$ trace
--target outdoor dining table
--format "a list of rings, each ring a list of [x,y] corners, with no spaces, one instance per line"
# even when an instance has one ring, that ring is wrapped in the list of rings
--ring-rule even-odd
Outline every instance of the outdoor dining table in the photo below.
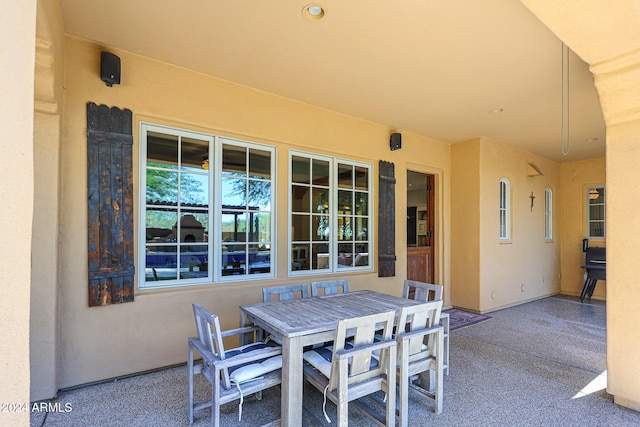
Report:
[[[368,290],[339,294],[291,300],[244,305],[240,307],[240,325],[257,325],[282,343],[283,364],[282,369],[281,400],[281,426],[302,426],[303,348],[310,345],[333,341],[338,320],[396,310],[396,320],[402,307],[420,304],[421,302]]]

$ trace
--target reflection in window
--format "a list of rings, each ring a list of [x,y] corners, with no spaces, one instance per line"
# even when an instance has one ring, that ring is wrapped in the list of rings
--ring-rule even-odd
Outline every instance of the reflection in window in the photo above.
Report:
[[[146,232],[146,238],[141,240],[140,260],[141,272],[140,288],[203,283],[224,280],[225,276],[245,276],[259,274],[273,275],[272,250],[272,184],[275,148],[176,129],[172,129],[143,123],[141,127],[140,167],[142,227]],[[216,191],[220,195],[214,204],[213,191],[215,177],[219,176]],[[219,151],[216,162],[213,156],[217,146]],[[216,214],[221,220],[214,228]]]
[[[329,157],[292,152],[290,159],[291,182],[290,209],[290,263],[292,274],[304,274],[304,272],[336,271],[343,268],[372,268],[369,257],[370,235],[368,231],[370,227],[369,196],[371,189],[371,166]]]
[[[605,186],[594,186],[592,187],[587,187],[586,193],[587,207],[587,238],[594,239],[603,239],[606,237],[605,232]]]

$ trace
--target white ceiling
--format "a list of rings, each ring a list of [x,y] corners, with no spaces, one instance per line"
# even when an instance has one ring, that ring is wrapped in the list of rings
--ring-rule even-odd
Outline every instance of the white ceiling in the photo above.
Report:
[[[449,143],[484,136],[559,161],[569,161],[604,156],[605,128],[597,94],[587,65],[572,53],[570,65],[570,148],[568,157],[561,154],[562,43],[517,0],[319,0],[326,9],[326,17],[316,22],[303,17],[302,10],[309,1],[203,0],[178,1],[172,0],[60,0],[66,31],[109,47],[115,47],[272,93]],[[505,109],[501,114],[488,113],[495,108]]]

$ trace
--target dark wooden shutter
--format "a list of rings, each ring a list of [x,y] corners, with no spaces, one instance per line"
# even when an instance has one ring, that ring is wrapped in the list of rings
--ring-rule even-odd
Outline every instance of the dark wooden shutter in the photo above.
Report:
[[[394,164],[386,161],[379,161],[379,198],[378,221],[378,277],[390,277],[395,276],[395,263],[396,259],[395,250],[395,183]]]
[[[89,307],[134,301],[133,204],[132,173],[132,112],[127,109],[123,110],[89,102],[87,106],[88,201],[88,259]]]

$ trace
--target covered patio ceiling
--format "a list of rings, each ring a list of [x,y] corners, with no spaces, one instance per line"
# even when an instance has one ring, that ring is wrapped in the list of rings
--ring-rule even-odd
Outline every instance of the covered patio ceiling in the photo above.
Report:
[[[574,54],[570,54],[570,146],[568,155],[561,154],[562,104],[562,42],[517,0],[413,0],[391,1],[375,0],[319,1],[325,12],[322,19],[311,19],[304,13],[309,1],[192,0],[188,2],[169,0],[113,0],[106,2],[79,0],[60,0],[66,33],[100,43],[105,49],[118,48],[257,89],[388,126],[392,130],[400,130],[451,143],[482,136],[561,162],[604,156],[605,126],[592,76],[586,64]],[[126,74],[122,74],[122,85],[127,86]]]

